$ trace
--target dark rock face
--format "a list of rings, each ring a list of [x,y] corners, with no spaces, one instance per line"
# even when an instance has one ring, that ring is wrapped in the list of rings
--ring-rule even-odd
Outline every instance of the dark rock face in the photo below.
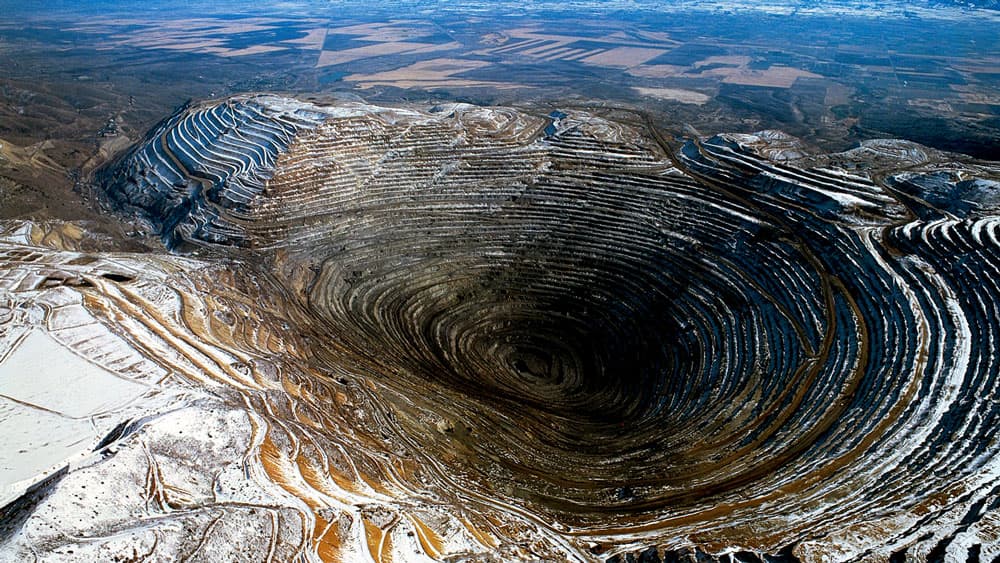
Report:
[[[316,115],[302,108],[284,108],[279,105],[262,105],[251,99],[234,99],[224,103],[191,111],[186,105],[153,129],[143,141],[113,164],[102,169],[96,176],[110,201],[147,222],[160,234],[167,245],[172,247],[186,239],[196,239],[214,243],[233,244],[237,242],[223,225],[230,213],[239,213],[252,198],[260,194],[271,174],[278,154],[286,150],[296,134],[316,124]]]
[[[688,141],[675,151],[639,120],[626,124],[575,111],[550,118],[456,104],[426,112],[359,105],[331,109],[263,95],[184,109],[155,130],[145,143],[96,176],[115,207],[140,216],[171,245],[234,245],[251,249],[252,263],[272,274],[309,320],[313,362],[322,372],[368,378],[383,390],[369,406],[389,434],[434,469],[424,486],[449,490],[459,499],[553,523],[553,535],[603,545],[576,556],[625,561],[713,559],[769,561],[901,553],[918,557],[1000,549],[994,527],[997,492],[998,363],[993,344],[1000,334],[996,197],[998,167],[935,153],[904,142],[882,140],[839,155],[801,156],[793,140],[773,132]]]

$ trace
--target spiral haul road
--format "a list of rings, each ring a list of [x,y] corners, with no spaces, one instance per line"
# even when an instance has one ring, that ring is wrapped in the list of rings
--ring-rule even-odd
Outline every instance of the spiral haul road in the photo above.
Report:
[[[843,154],[817,155],[780,131],[676,140],[635,114],[562,109],[549,114],[457,104],[427,108],[389,108],[360,104],[321,105],[261,94],[184,107],[93,179],[110,207],[188,256],[116,257],[133,270],[128,282],[100,276],[100,261],[76,267],[71,250],[37,250],[44,257],[22,268],[80,268],[82,307],[135,350],[205,396],[203,419],[242,428],[232,449],[191,445],[170,432],[168,408],[112,438],[118,452],[153,451],[165,460],[211,458],[199,467],[155,472],[155,480],[211,481],[214,493],[151,506],[148,476],[114,454],[66,476],[29,510],[22,531],[1,536],[8,553],[38,545],[112,554],[114,534],[146,533],[98,506],[91,527],[104,540],[71,539],[44,529],[46,506],[70,502],[70,485],[114,477],[136,492],[136,513],[174,523],[196,540],[179,539],[164,531],[150,551],[168,557],[241,549],[278,560],[781,561],[993,559],[1000,556],[999,359],[1000,318],[1000,166],[897,141],[871,141]],[[10,300],[51,289],[5,285]]]

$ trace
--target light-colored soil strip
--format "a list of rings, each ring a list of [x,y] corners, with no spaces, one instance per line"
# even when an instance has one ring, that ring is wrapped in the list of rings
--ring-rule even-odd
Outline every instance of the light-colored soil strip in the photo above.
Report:
[[[655,49],[639,47],[617,47],[603,53],[586,58],[583,62],[599,66],[622,67],[630,67],[639,65],[649,60],[656,58],[667,51],[663,49]]]

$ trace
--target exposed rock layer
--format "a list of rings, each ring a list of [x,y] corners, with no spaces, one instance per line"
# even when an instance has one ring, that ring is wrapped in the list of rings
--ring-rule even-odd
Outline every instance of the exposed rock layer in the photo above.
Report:
[[[315,558],[398,558],[603,559],[619,555],[744,552],[805,559],[1000,554],[996,507],[1000,502],[994,340],[999,334],[997,168],[897,141],[874,142],[842,154],[809,156],[796,140],[774,132],[688,141],[674,148],[639,118],[611,120],[579,111],[540,117],[506,109],[453,105],[424,111],[356,105],[325,107],[261,95],[185,108],[156,128],[144,142],[96,176],[111,202],[177,247],[210,249],[211,275],[170,267],[176,304],[161,322],[165,302],[105,282],[83,289],[97,315],[120,327],[151,315],[173,335],[166,348],[195,347],[181,354],[236,355],[239,360],[174,363],[176,376],[211,386],[236,419],[251,420],[243,462],[247,479],[272,492],[265,505],[300,515],[296,525],[277,515],[271,533],[301,534],[281,549]],[[191,501],[228,527],[246,517],[214,494]],[[137,346],[150,338],[124,328]],[[173,455],[189,455],[180,439]]]

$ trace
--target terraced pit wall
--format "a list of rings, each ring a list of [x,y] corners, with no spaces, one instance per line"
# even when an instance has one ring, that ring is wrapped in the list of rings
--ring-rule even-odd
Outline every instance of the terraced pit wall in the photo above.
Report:
[[[216,524],[199,524],[193,513],[147,505],[142,511],[201,530],[197,551],[223,554],[253,516],[231,507],[230,501],[276,509],[269,552],[279,558],[409,560],[466,556],[486,560],[604,560],[690,556],[818,560],[900,556],[923,558],[999,555],[996,386],[998,364],[992,350],[997,330],[998,166],[895,141],[877,141],[836,155],[810,155],[798,141],[776,132],[688,140],[676,147],[638,118],[613,120],[578,110],[540,117],[510,109],[451,105],[425,109],[345,105],[326,108],[270,95],[186,107],[97,179],[120,212],[142,220],[174,248],[211,248],[204,275],[189,267],[172,270],[176,309],[164,318],[165,301],[114,298],[106,282],[80,291],[95,303],[90,310],[113,326],[154,317],[174,335],[166,347],[197,356],[219,348],[239,361],[192,361],[172,371],[250,421],[242,461],[246,488],[194,501],[192,509],[213,511]],[[23,531],[1,547],[27,550]],[[211,480],[225,472],[208,463],[199,478]],[[181,439],[165,459],[190,454]],[[129,332],[137,349],[148,337]],[[126,435],[118,448],[138,448]]]

